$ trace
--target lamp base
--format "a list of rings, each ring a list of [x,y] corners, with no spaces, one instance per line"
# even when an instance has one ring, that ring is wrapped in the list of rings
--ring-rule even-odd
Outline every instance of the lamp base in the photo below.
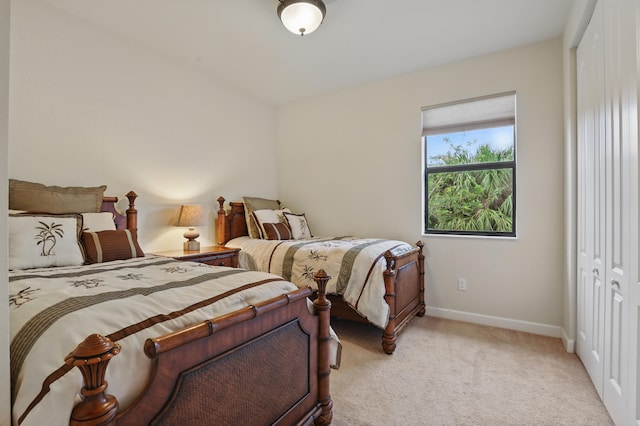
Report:
[[[199,251],[200,249],[200,244],[198,241],[194,240],[184,241],[184,246],[183,250],[186,251]]]

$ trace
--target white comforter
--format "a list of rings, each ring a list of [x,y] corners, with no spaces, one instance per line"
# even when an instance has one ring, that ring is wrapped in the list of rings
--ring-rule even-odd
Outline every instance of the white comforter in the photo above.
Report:
[[[112,359],[107,372],[108,392],[118,397],[121,407],[126,407],[144,387],[150,370],[150,362],[141,349],[146,338],[158,336],[194,323],[239,309],[296,289],[294,285],[274,275],[225,267],[213,267],[197,263],[176,261],[155,256],[83,266],[9,272],[12,394],[14,425],[41,388],[44,378],[63,365],[65,356],[92,332],[107,335],[156,315],[184,309],[202,300],[214,298],[204,306],[170,321],[162,322],[118,340],[122,347],[120,354]],[[21,425],[67,425],[72,406],[78,400],[82,374],[75,368],[53,384],[51,390],[27,416]],[[233,289],[246,285],[247,289],[234,293]],[[267,280],[256,287],[251,284]]]
[[[240,248],[239,261],[242,268],[268,272],[281,276],[301,287],[310,286],[316,288],[313,276],[319,269],[324,269],[331,277],[327,287],[327,293],[342,295],[344,300],[371,323],[384,329],[388,321],[389,307],[384,298],[385,292],[383,273],[386,268],[385,252],[389,251],[399,254],[412,249],[411,245],[403,241],[349,237],[317,237],[309,239],[277,241],[240,237],[228,241],[225,246]]]

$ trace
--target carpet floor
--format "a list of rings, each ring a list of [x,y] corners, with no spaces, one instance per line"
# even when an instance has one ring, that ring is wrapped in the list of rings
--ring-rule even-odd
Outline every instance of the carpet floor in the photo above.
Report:
[[[431,317],[413,319],[400,335],[394,355],[383,354],[381,347],[381,330],[369,325],[342,320],[332,320],[332,325],[343,343],[341,368],[331,373],[331,393],[334,405],[333,426],[370,425],[492,425],[572,425],[613,425],[578,356],[567,352],[560,339],[503,329]]]

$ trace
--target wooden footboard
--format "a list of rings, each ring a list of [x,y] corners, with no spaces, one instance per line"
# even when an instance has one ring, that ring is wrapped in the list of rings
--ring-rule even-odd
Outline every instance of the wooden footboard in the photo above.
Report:
[[[392,354],[395,350],[398,335],[414,316],[424,316],[426,311],[424,297],[424,266],[423,243],[419,240],[413,250],[397,255],[391,252],[384,253],[387,267],[384,272],[385,294],[385,300],[390,307],[389,319],[382,336],[382,347],[385,353]],[[332,316],[363,322],[369,322],[354,310],[338,295],[327,295],[332,304]]]
[[[389,321],[383,333],[382,342],[383,350],[389,354],[393,353],[396,347],[397,336],[400,332],[414,316],[424,316],[425,312],[424,291],[424,265],[423,242],[417,241],[417,248],[411,251],[397,256],[389,252],[384,255],[388,266],[384,273],[385,289],[385,299],[390,308]]]
[[[153,371],[145,391],[132,405],[119,413],[117,399],[106,394],[105,370],[109,360],[119,352],[119,346],[100,336],[90,336],[67,358],[67,362],[79,367],[83,374],[85,399],[74,408],[70,424],[87,426],[111,424],[126,425],[158,424],[208,425],[269,424],[305,424],[330,425],[332,418],[332,405],[329,386],[330,364],[330,303],[325,296],[326,283],[330,279],[322,270],[315,277],[319,289],[317,298],[313,303],[313,314],[308,308],[308,298],[313,293],[308,287],[193,326],[146,342],[144,351],[153,361]]]

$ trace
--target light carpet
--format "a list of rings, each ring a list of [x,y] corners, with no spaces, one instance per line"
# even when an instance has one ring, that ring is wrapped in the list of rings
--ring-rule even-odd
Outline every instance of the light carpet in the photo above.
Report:
[[[413,319],[400,335],[394,355],[383,354],[381,347],[381,330],[369,325],[342,320],[332,320],[332,325],[343,343],[341,368],[331,373],[331,393],[334,404],[333,426],[359,425],[557,425],[609,425],[613,424],[577,355],[567,353],[560,339],[503,329],[431,317]]]

